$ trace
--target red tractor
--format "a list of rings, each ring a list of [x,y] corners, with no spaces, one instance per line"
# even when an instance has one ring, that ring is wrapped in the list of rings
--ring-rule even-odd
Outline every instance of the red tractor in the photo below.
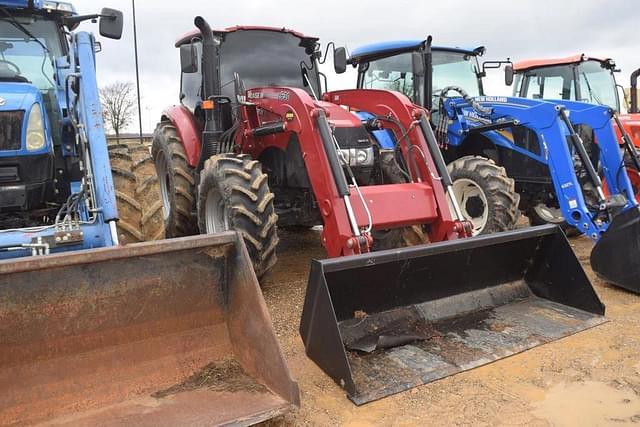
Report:
[[[287,29],[259,27],[235,27],[213,32],[202,19],[195,19],[200,31],[190,33],[177,40],[182,63],[181,105],[166,109],[155,133],[152,150],[162,187],[167,231],[173,237],[197,232],[214,233],[231,229],[239,231],[245,237],[258,277],[273,267],[278,240],[276,227],[310,227],[323,224],[322,241],[330,257],[353,254],[429,241],[451,240],[465,235],[467,225],[451,213],[446,193],[449,179],[424,111],[399,94],[394,92],[350,90],[324,94],[320,100],[322,74],[318,72],[319,40]],[[401,154],[382,150],[373,142],[371,131],[388,128],[403,141]],[[376,115],[376,119],[364,123],[349,110],[364,110]]]
[[[263,276],[276,263],[277,228],[323,226],[322,243],[332,259],[312,262],[300,329],[308,356],[344,388],[355,403],[364,403],[562,337],[600,322],[604,309],[560,229],[548,226],[467,239],[472,225],[464,220],[452,190],[452,183],[425,111],[400,93],[381,90],[350,90],[322,93],[318,40],[284,28],[236,27],[214,32],[202,17],[195,18],[197,30],[178,39],[182,71],[180,105],[166,109],[154,137],[152,151],[162,187],[166,225],[170,236],[234,230],[243,236],[257,276]],[[334,49],[336,72],[346,68],[345,49]],[[384,149],[374,136],[381,132],[395,139],[394,148]],[[523,319],[545,315],[544,331],[529,326]],[[480,330],[489,337],[478,352],[477,343],[459,337],[474,337]],[[434,346],[427,332],[435,327],[442,338]],[[465,355],[459,359],[440,362],[443,353]],[[564,323],[578,316],[581,320],[568,329]],[[223,264],[221,275],[238,274]],[[424,241],[441,243],[399,248]]]
[[[591,57],[583,54],[580,54],[564,58],[538,59],[525,60],[514,63],[512,68],[515,75],[514,96],[537,99],[563,99],[610,106],[615,111],[621,111],[617,84],[614,73],[618,71],[615,63],[612,59]],[[631,103],[628,114],[617,114],[621,126],[614,126],[620,140],[627,137],[635,147],[640,147],[640,114],[637,103],[637,80],[640,70],[636,70],[631,76]],[[625,158],[626,169],[636,194],[636,198],[640,201],[640,165],[636,164],[634,156],[627,154]],[[624,128],[624,132],[619,131]]]

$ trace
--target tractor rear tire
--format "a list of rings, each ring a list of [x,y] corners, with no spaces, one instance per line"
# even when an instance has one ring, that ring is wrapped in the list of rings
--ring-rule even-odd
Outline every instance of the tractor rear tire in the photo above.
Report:
[[[261,164],[245,154],[223,154],[210,157],[206,162],[200,176],[197,205],[199,229],[201,233],[214,233],[230,230],[238,231],[243,237],[257,277],[261,278],[273,267],[277,260],[276,249],[278,243],[277,226],[278,217],[275,211],[273,202],[274,196],[269,188],[267,175],[263,173]]]
[[[188,164],[185,150],[174,126],[168,121],[163,121],[158,124],[154,134],[151,150],[160,184],[163,206],[163,212],[167,237],[171,238],[198,234],[197,222],[194,215],[195,205],[195,182],[193,170]]]
[[[163,217],[159,183],[148,147],[140,143],[121,143],[108,146],[119,217],[117,226],[120,245],[153,240],[159,240],[165,238],[165,229]]]
[[[386,230],[373,230],[372,233],[373,240],[372,251],[378,251],[382,250],[413,246],[419,244],[428,243],[428,237],[420,224],[411,226]],[[393,184],[406,183],[407,180],[400,170],[399,166],[395,159],[395,152],[389,151],[382,151],[380,154],[381,167],[384,183]]]
[[[483,235],[515,229],[520,216],[519,206],[520,196],[515,190],[515,180],[508,177],[505,169],[497,165],[493,160],[480,156],[465,156],[450,163],[448,167],[453,183],[453,189],[463,214],[473,225],[473,235]]]

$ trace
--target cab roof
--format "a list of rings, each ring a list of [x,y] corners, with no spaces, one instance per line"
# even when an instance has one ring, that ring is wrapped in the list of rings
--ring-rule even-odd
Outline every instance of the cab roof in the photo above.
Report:
[[[560,58],[530,59],[516,62],[512,65],[515,72],[522,72],[537,68],[560,65],[577,64],[585,61],[594,60],[603,63],[610,62],[614,68],[615,64],[612,59],[608,58],[590,57],[584,54],[579,54]]]
[[[316,43],[320,38],[308,36],[294,30],[281,27],[255,26],[234,26],[219,30],[215,29],[212,31],[214,35],[222,35],[239,31],[270,31],[291,34],[309,43]],[[196,38],[200,35],[200,31],[197,28],[179,37],[175,43],[175,47],[178,47],[189,42],[194,38]]]
[[[365,62],[401,53],[414,51],[426,43],[426,40],[419,40],[403,40],[380,42],[361,46],[353,50],[351,54],[350,62],[356,64],[360,62]],[[443,51],[461,53],[475,56],[483,54],[486,49],[482,46],[471,48],[450,47],[440,46],[432,46],[432,51]]]

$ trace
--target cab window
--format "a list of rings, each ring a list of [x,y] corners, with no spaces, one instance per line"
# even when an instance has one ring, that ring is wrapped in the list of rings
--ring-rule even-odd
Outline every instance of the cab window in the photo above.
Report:
[[[181,84],[180,99],[182,104],[193,111],[198,103],[201,101],[202,79],[201,63],[202,53],[202,45],[200,41],[193,41],[197,54],[198,71],[194,73],[182,73],[181,78]]]
[[[370,89],[391,90],[401,92],[415,102],[414,91],[414,79],[412,71],[412,62],[410,53],[405,53],[373,61],[368,64],[368,68],[364,74],[362,87],[366,89]]]

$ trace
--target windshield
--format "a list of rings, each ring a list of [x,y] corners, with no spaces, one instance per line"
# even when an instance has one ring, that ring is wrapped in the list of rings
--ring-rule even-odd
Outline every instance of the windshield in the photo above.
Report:
[[[62,47],[57,22],[39,17],[30,17],[18,17],[14,18],[20,25],[16,26],[8,17],[0,17],[0,81],[7,81],[30,82],[43,92],[55,88],[53,62],[49,55],[57,57],[62,55]],[[37,39],[34,39],[17,27],[21,26]],[[48,49],[49,53],[44,50],[43,45]]]
[[[401,54],[376,60],[369,63],[362,80],[363,88],[368,89],[372,89],[391,90],[401,92],[415,102],[414,91],[414,80],[412,70],[412,65],[411,52]]]
[[[579,101],[594,104],[605,105],[619,111],[617,93],[615,80],[611,71],[603,66],[599,61],[587,61],[582,63],[576,68],[579,79],[579,91],[580,97]]]
[[[477,73],[478,69],[476,56],[455,52],[433,51],[433,83],[432,85],[434,98],[440,95],[441,90],[449,86],[458,86],[463,88],[469,95],[473,97],[481,95],[481,90]]]
[[[577,65],[562,65],[539,68],[525,72],[521,85],[520,96],[532,99],[560,99],[584,102],[594,104],[605,105],[618,110],[618,100],[614,78],[611,71],[602,65],[599,61],[592,60],[583,62]],[[576,75],[578,80],[576,85]],[[518,80],[516,85],[520,84]]]
[[[433,106],[436,107],[441,90],[448,86],[459,86],[466,90],[471,96],[479,96],[481,92],[480,82],[477,76],[477,61],[474,56],[461,53],[434,50],[432,58],[433,64]],[[412,71],[411,53],[404,53],[372,61],[363,66],[364,72],[362,79],[362,88],[393,90],[401,92],[408,96],[412,101],[416,102],[414,91],[414,81]],[[417,92],[419,96],[422,92],[422,81]]]
[[[222,90],[222,94],[233,99],[235,90],[234,85],[234,73],[238,73],[246,89],[267,86],[276,86],[302,88],[312,95],[309,85],[305,83],[302,72],[303,66],[307,69],[307,77],[316,96],[320,96],[317,64],[310,57],[314,50],[314,46],[305,47],[301,45],[302,41],[298,36],[287,33],[272,31],[252,30],[250,31],[236,31],[227,34],[220,48],[220,71]]]

